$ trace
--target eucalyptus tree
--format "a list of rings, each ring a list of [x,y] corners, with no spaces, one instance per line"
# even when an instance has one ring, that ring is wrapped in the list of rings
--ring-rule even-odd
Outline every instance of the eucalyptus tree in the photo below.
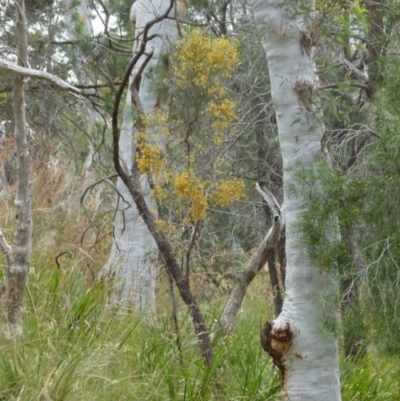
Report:
[[[338,289],[335,266],[321,266],[311,259],[304,241],[299,234],[297,225],[303,213],[306,199],[299,190],[298,171],[312,168],[322,156],[321,149],[321,142],[323,135],[323,127],[312,101],[312,92],[318,86],[312,56],[317,37],[311,16],[311,8],[306,5],[302,11],[298,9],[300,3],[293,1],[260,0],[252,2],[255,20],[267,33],[264,43],[267,58],[271,84],[272,100],[275,106],[279,140],[282,153],[284,170],[283,174],[286,229],[286,290],[282,313],[274,320],[266,323],[261,333],[261,341],[264,348],[272,357],[275,365],[280,369],[284,398],[293,401],[306,399],[336,401],[341,400],[338,363],[338,349],[334,334],[330,329],[336,318],[336,302]]]
[[[135,25],[135,40],[133,48],[133,58],[137,55],[144,40],[145,53],[141,55],[134,68],[131,82],[128,90],[123,122],[120,139],[120,156],[122,163],[126,166],[131,166],[134,161],[135,155],[134,137],[138,135],[134,122],[132,106],[132,97],[136,92],[141,107],[146,114],[155,112],[160,108],[165,108],[168,104],[162,104],[162,99],[157,98],[152,72],[166,62],[171,44],[177,38],[179,31],[178,19],[184,15],[187,5],[185,1],[177,1],[175,6],[168,0],[142,0],[134,3],[131,8],[130,19]],[[113,302],[121,302],[133,305],[136,309],[154,313],[155,309],[155,291],[157,268],[157,257],[154,239],[137,210],[130,193],[121,179],[118,179],[117,186],[118,195],[117,208],[114,220],[113,239],[109,260],[102,270],[101,275],[111,277],[114,281]],[[147,176],[143,175],[141,179],[141,185],[146,202],[152,210],[156,209],[156,205],[152,196]],[[165,145],[165,135],[152,133],[146,140],[152,142],[156,141],[162,150]],[[147,36],[143,36],[146,25],[167,12],[169,16],[160,20],[151,26]]]

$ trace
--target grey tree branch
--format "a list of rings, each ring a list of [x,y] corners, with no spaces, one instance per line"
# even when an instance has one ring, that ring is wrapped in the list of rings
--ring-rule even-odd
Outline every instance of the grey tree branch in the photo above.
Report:
[[[0,59],[0,71],[10,73],[22,77],[29,77],[35,79],[40,79],[48,82],[58,88],[79,95],[83,94],[82,90],[72,85],[58,77],[52,74],[42,71],[24,67],[16,64],[7,60]]]
[[[268,205],[271,211],[275,222],[277,217],[282,218],[282,211],[280,206],[278,202],[274,196],[264,185],[260,186],[260,184],[256,182],[256,189],[261,195]]]
[[[344,57],[340,57],[340,61],[344,64],[345,68],[352,73],[359,79],[363,82],[365,83],[368,82],[369,78],[368,75],[361,71],[356,67],[349,61]]]
[[[270,208],[273,216],[273,224],[264,239],[253,254],[247,263],[243,271],[237,279],[234,286],[231,291],[226,303],[220,319],[220,324],[226,333],[229,334],[233,328],[237,314],[239,311],[246,293],[247,288],[258,272],[264,266],[268,259],[275,249],[279,240],[281,232],[285,224],[281,208],[275,198],[269,190],[256,184],[256,189],[262,196]]]

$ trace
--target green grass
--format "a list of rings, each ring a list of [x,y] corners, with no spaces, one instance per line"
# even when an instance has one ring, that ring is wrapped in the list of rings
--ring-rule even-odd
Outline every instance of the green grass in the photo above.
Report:
[[[26,290],[24,317],[24,335],[18,342],[0,334],[0,400],[30,401],[39,400],[133,400],[272,400],[279,390],[276,372],[272,370],[271,364],[259,345],[258,336],[262,321],[259,300],[249,298],[245,307],[255,309],[250,313],[243,312],[239,317],[237,329],[231,337],[214,336],[213,341],[215,356],[212,366],[205,368],[199,352],[192,325],[184,307],[179,308],[180,329],[182,353],[177,351],[175,335],[171,331],[168,311],[154,319],[144,318],[138,314],[104,308],[108,289],[102,283],[87,286],[78,270],[72,267],[68,273],[57,270],[31,273]],[[216,306],[211,304],[202,304],[211,331],[216,331],[221,305],[218,301]]]
[[[375,358],[370,357],[366,357],[361,360],[356,362],[351,360],[342,361],[341,365],[342,395],[344,401],[400,401],[400,366],[387,360],[379,364]]]
[[[217,401],[238,400],[262,401],[279,399],[279,378],[269,359],[259,346],[259,332],[268,310],[272,313],[272,305],[267,306],[265,293],[268,283],[265,277],[258,277],[250,291],[231,337],[218,336],[217,323],[224,299],[217,299],[201,305],[213,336],[214,358],[212,365],[205,369],[191,323],[183,306],[179,308],[180,333],[183,353],[178,352],[175,335],[172,331],[168,311],[153,320],[131,312],[105,309],[108,288],[102,282],[89,286],[77,269],[72,266],[70,270],[32,271],[26,290],[24,318],[24,335],[18,342],[0,334],[0,401],[26,401],[41,400],[45,401],[94,400],[98,401],[135,400]],[[399,368],[388,362],[379,369],[378,364],[364,360],[357,362],[346,361],[342,363],[343,401],[399,401]]]

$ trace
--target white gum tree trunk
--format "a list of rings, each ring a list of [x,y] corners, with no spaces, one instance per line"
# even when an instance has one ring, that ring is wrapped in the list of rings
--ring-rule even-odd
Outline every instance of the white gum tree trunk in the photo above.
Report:
[[[102,270],[101,275],[115,279],[114,287],[111,302],[120,302],[151,314],[155,312],[155,300],[157,249],[153,237],[139,214],[128,190],[119,177],[117,187],[120,196],[117,205],[118,209],[114,221],[114,236],[109,260]],[[173,8],[169,14],[172,18],[163,20],[153,25],[148,32],[148,37],[155,35],[151,40],[147,41],[145,53],[136,65],[131,76],[135,77],[148,54],[153,54],[141,76],[138,94],[144,113],[151,113],[163,106],[157,98],[153,78],[147,74],[155,67],[161,64],[163,55],[167,54],[169,46],[178,36],[178,27],[175,18],[176,14]],[[146,24],[167,12],[171,5],[171,0],[137,0],[133,5],[131,11],[131,20],[135,25],[135,41],[133,49],[133,56],[138,51],[142,43],[143,37],[142,33]],[[127,97],[120,137],[120,158],[123,164],[129,169],[132,165],[134,154],[134,143],[133,139],[135,135],[134,118],[134,111],[132,107],[132,94],[129,88]],[[151,194],[147,178],[144,174],[141,181],[142,189],[145,200],[151,211],[156,211],[156,206]],[[152,133],[155,135],[146,139],[151,142],[156,140],[162,150],[165,144],[165,138],[159,133]],[[186,7],[186,2],[178,0],[178,15],[182,16]]]
[[[321,156],[321,143],[323,128],[314,115],[311,98],[313,89],[317,83],[312,56],[313,35],[311,27],[307,27],[302,13],[296,11],[297,1],[265,0],[251,0],[256,23],[267,31],[264,46],[268,61],[273,101],[275,105],[280,143],[284,167],[284,208],[286,224],[286,244],[287,266],[285,299],[282,312],[277,319],[266,323],[261,333],[261,341],[264,348],[272,357],[276,366],[280,369],[284,399],[292,401],[341,401],[337,343],[326,322],[336,318],[336,300],[337,281],[334,274],[320,267],[311,260],[298,232],[296,224],[302,212],[305,200],[292,188],[296,188],[295,166],[300,165],[304,168],[310,168]]]

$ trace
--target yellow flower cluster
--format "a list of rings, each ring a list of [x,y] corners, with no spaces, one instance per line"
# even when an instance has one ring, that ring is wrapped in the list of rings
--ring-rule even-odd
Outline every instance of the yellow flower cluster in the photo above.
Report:
[[[235,103],[227,99],[224,99],[219,102],[220,103],[212,102],[208,103],[207,112],[212,120],[212,126],[215,130],[215,133],[213,141],[218,145],[222,145],[224,134],[229,128],[232,123],[237,117],[235,113]]]
[[[166,169],[165,162],[160,151],[158,147],[150,144],[144,141],[140,141],[138,145],[137,153],[136,158],[137,165],[141,173],[150,172],[156,174]]]
[[[193,85],[205,89],[209,86],[212,74],[219,74],[229,78],[234,67],[238,62],[238,52],[228,39],[224,38],[214,38],[203,36],[198,30],[179,44],[177,51],[177,57],[178,63],[173,70],[176,77],[178,86],[182,88],[189,88]]]
[[[162,219],[158,218],[160,219],[155,220],[155,223],[158,231],[162,231],[164,234],[170,238],[172,238],[174,234],[174,230],[173,226],[166,221]]]
[[[151,190],[152,196],[153,194],[154,199],[158,200],[162,200],[166,198],[167,198],[167,191],[162,187],[157,185]]]
[[[157,110],[154,112],[146,114],[146,119],[147,135],[154,136],[156,137],[160,135],[168,136],[169,132],[168,125],[169,117],[168,113],[162,110]]]
[[[159,229],[164,231],[168,229],[168,227],[167,223],[163,220],[161,219],[157,219],[155,222],[157,226]]]
[[[245,186],[244,182],[235,178],[234,179],[223,181],[219,183],[213,191],[210,196],[210,200],[221,206],[225,206],[232,202],[232,200],[240,199],[244,196]]]
[[[204,189],[204,185],[195,175],[191,169],[187,169],[180,173],[179,173],[173,177],[172,182],[175,188],[173,192],[176,195],[182,200],[184,201],[185,205],[188,209],[189,213],[191,219],[195,220],[200,220],[203,216],[205,212],[207,205],[205,197],[203,195]]]

